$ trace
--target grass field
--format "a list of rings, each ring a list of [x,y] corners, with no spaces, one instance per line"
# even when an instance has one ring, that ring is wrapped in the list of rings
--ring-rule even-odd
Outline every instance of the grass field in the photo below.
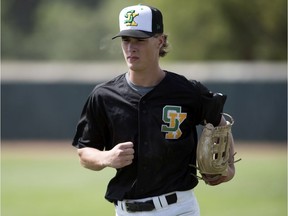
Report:
[[[14,143],[2,142],[1,185],[1,216],[111,216],[115,215],[113,206],[103,198],[108,181],[114,174],[113,169],[106,169],[100,172],[95,172],[84,169],[79,164],[75,149],[72,148],[68,142],[35,142]],[[200,205],[202,216],[287,216],[287,151],[285,145],[269,145],[238,143],[236,148],[238,152],[237,157],[241,157],[242,161],[236,164],[237,172],[236,176],[231,182],[214,187],[208,186],[201,182],[195,190]]]

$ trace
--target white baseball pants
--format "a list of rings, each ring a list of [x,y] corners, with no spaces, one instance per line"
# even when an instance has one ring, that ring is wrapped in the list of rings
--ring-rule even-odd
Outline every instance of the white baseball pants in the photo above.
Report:
[[[166,196],[173,193],[171,193],[162,195],[163,196],[151,197],[143,199],[131,200],[118,201],[116,206],[115,204],[115,206],[116,216],[152,216],[200,216],[200,211],[198,203],[193,191],[189,190],[190,191],[184,191],[174,192],[177,196],[177,202],[169,205],[168,204],[165,198],[165,196]],[[128,202],[144,202],[149,200],[153,200],[154,205],[155,209],[151,211],[131,212],[127,211],[127,209],[125,203]]]

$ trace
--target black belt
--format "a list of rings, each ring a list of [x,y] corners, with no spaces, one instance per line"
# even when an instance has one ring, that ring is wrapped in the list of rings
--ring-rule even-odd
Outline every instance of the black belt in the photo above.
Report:
[[[147,211],[151,211],[156,208],[155,207],[153,200],[147,200],[149,201],[141,202],[127,202],[125,203],[127,211],[130,212],[136,212]],[[177,197],[176,193],[173,193],[173,194],[165,196],[166,200],[168,204],[169,205],[170,205],[177,202]],[[160,203],[161,205],[161,202]]]

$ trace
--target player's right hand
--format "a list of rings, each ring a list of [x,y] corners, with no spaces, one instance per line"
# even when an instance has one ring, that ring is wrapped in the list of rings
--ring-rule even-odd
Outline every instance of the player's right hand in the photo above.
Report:
[[[115,146],[114,148],[109,151],[107,160],[109,168],[110,167],[115,168],[117,169],[122,168],[131,164],[132,164],[134,158],[134,154],[133,143],[131,142],[123,142],[125,143],[120,143]]]

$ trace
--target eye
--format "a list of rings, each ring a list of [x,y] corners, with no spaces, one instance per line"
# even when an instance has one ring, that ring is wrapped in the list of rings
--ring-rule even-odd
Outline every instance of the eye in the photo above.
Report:
[[[122,37],[122,41],[125,42],[129,42],[131,40],[127,37]]]

